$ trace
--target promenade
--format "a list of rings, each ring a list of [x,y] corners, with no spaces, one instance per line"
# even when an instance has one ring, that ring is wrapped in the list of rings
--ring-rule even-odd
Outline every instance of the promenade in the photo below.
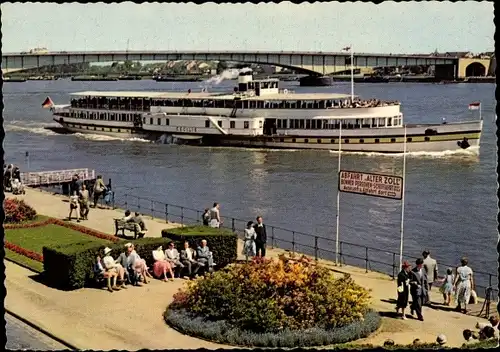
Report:
[[[68,292],[53,289],[37,281],[37,275],[30,271],[12,263],[6,261],[6,282],[7,294],[5,305],[7,309],[30,321],[80,349],[115,349],[136,350],[141,349],[204,348],[213,349],[231,347],[208,342],[180,334],[166,325],[162,316],[167,305],[171,302],[173,294],[186,282],[180,279],[167,283],[156,280],[142,287],[133,287],[111,294],[103,290],[86,288]],[[379,332],[368,338],[357,342],[381,345],[387,339],[392,339],[397,344],[409,344],[417,337],[423,342],[434,342],[438,334],[443,333],[447,336],[449,346],[460,347],[463,342],[462,331],[467,328],[473,329],[477,322],[486,322],[485,319],[450,311],[425,307],[423,311],[425,322],[409,319],[405,321],[394,318],[395,312],[393,300],[396,296],[396,284],[389,276],[373,272],[365,273],[364,269],[348,266],[336,267],[330,261],[320,260],[319,263],[327,266],[339,273],[350,273],[357,283],[371,290],[373,308],[380,312],[383,317],[383,323]],[[69,210],[67,198],[39,190],[27,189],[26,194],[18,197],[23,199],[41,214],[62,219],[67,217]],[[123,216],[123,210],[90,209],[89,220],[81,221],[81,225],[114,235],[113,218]],[[144,218],[149,229],[148,237],[160,237],[162,229],[180,226],[172,223],[165,224],[165,220]],[[439,304],[443,299],[436,288],[431,293],[431,300]],[[268,257],[276,257],[285,251],[278,249],[268,249]],[[242,241],[238,241],[238,254],[241,258]],[[474,312],[480,310],[481,304],[471,307]]]

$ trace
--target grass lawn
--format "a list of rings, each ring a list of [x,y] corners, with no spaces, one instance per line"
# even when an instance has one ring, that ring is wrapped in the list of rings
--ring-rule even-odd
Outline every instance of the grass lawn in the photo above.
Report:
[[[65,245],[73,243],[80,243],[91,242],[104,245],[112,243],[111,241],[93,237],[65,227],[52,224],[49,225],[31,228],[7,229],[5,231],[5,240],[21,247],[41,254],[44,246],[48,246]]]
[[[10,260],[18,264],[26,266],[39,273],[43,272],[43,263],[34,260],[27,257],[5,248],[5,257]]]

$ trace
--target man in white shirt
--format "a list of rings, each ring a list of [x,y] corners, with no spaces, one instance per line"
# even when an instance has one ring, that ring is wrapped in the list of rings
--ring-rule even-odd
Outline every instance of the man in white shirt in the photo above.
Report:
[[[169,242],[168,247],[165,251],[165,255],[166,259],[174,269],[176,277],[180,277],[180,274],[183,268],[184,268],[184,264],[180,261],[180,255],[178,251],[175,247],[175,246],[174,242]]]
[[[200,263],[195,259],[196,257],[196,252],[191,248],[190,247],[188,242],[186,241],[184,244],[184,248],[185,249],[181,250],[180,257],[180,259],[182,263],[187,268],[188,274],[189,277],[192,278],[196,275],[201,266],[205,265]]]
[[[103,261],[104,267],[106,271],[115,272],[119,276],[122,283],[120,288],[126,288],[125,283],[125,274],[123,266],[115,262],[114,258],[110,255],[111,249],[107,247],[103,250],[105,255],[102,261]],[[113,287],[111,287],[115,290],[121,289],[117,287],[116,282],[116,275],[113,280]]]

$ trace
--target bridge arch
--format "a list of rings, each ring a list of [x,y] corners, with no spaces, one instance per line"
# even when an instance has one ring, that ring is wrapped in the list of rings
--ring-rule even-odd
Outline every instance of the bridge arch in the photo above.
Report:
[[[482,63],[478,62],[473,62],[466,66],[465,71],[465,77],[469,77],[486,76],[487,69]]]

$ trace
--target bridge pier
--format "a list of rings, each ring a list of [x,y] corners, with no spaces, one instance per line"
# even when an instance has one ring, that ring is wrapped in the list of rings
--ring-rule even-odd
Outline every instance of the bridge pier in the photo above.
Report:
[[[333,81],[331,77],[329,76],[306,76],[300,78],[300,86],[331,86]]]

